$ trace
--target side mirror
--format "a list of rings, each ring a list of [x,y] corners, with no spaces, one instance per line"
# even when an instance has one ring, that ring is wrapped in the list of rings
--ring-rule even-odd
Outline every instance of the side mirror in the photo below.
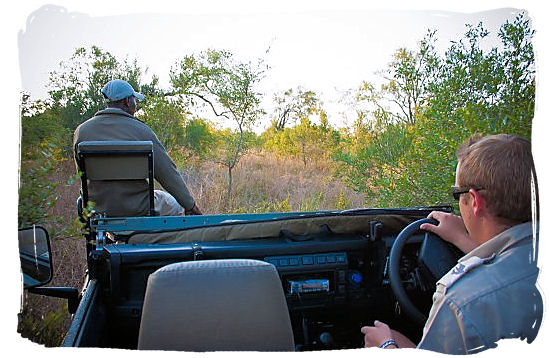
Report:
[[[53,274],[53,267],[52,263],[50,242],[48,233],[44,227],[38,226],[32,226],[19,229],[19,252],[21,264],[21,269],[23,277],[23,284],[25,289],[46,285],[52,280]]]

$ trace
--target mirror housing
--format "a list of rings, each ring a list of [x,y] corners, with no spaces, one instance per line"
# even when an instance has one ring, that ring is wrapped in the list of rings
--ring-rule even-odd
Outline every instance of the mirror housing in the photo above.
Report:
[[[23,278],[23,287],[27,289],[45,285],[49,283],[53,277],[53,268],[50,241],[48,233],[44,227],[34,225],[28,227],[20,228],[18,233],[19,247],[19,253],[21,264],[21,270]]]

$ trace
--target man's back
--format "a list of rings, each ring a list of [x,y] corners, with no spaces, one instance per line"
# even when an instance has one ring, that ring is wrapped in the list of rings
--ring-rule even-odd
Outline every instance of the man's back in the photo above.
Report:
[[[120,109],[114,108],[107,108],[96,113],[96,115],[78,126],[75,132],[74,138],[76,142],[96,140],[151,140],[155,135],[147,125]]]
[[[83,141],[98,141],[119,140],[140,141],[149,140],[153,142],[154,162],[155,177],[167,191],[171,193],[182,206],[192,207],[194,202],[174,164],[152,130],[146,125],[121,109],[115,108],[108,108],[99,112],[92,118],[81,124],[75,131],[73,140],[74,146]],[[148,191],[148,185],[146,180],[125,180],[121,181],[104,181],[98,182],[90,181],[88,187],[90,200],[94,202],[96,211],[105,213],[109,216],[134,216],[147,215],[149,210]]]

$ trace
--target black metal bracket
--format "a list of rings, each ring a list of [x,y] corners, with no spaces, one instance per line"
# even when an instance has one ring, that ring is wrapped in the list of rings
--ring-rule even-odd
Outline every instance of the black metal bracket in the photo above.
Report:
[[[370,224],[370,241],[374,242],[380,240],[381,238],[381,233],[383,225],[381,222],[377,221],[372,221],[368,224]]]
[[[204,253],[201,246],[195,243],[193,245],[192,251],[193,249],[193,258],[195,261],[204,259]]]
[[[77,288],[71,287],[37,287],[28,289],[29,293],[52,297],[68,299],[68,309],[69,313],[74,314],[76,311],[80,302],[79,292]]]

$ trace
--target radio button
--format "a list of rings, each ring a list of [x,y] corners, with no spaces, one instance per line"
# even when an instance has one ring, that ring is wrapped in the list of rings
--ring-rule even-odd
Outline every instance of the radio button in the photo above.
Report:
[[[281,258],[279,261],[280,266],[288,266],[289,264],[289,260],[286,258]]]

